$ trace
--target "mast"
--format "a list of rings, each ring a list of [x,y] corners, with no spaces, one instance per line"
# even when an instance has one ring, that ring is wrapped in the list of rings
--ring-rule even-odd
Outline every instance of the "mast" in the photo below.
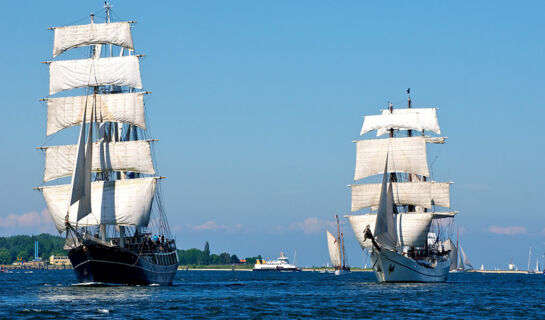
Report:
[[[392,182],[396,182],[397,180],[397,176],[395,172],[391,172],[390,175],[389,180]],[[392,114],[394,109],[394,105],[389,101],[388,102],[388,107],[390,114]],[[390,128],[389,131],[389,138],[394,138],[394,128]],[[398,212],[397,211],[396,209],[394,213]]]
[[[531,246],[529,250],[528,265],[528,271],[532,270],[530,268],[530,264],[532,251],[532,247]]]
[[[342,263],[343,263],[342,267],[345,268],[346,266],[346,260],[345,253],[344,240],[343,233],[341,233],[341,237],[342,253]]]
[[[410,89],[409,87],[406,91],[407,95],[408,95],[407,106],[408,109],[411,109],[412,106],[410,94]],[[407,212],[414,212],[415,210],[415,206],[413,205],[408,205],[407,208]],[[408,181],[411,182],[413,181],[413,175],[412,173],[408,173]],[[412,137],[412,131],[410,128],[407,132],[407,136],[409,137]]]
[[[341,252],[342,266],[343,268],[345,266],[345,262],[344,245],[343,235],[340,231],[340,228],[338,216],[336,213],[335,217],[337,224],[338,233],[337,234],[337,240],[341,248]]]

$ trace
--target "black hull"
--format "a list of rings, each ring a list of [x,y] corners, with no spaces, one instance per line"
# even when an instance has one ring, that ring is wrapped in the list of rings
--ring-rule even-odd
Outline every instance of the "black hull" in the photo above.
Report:
[[[171,285],[177,270],[177,263],[164,264],[152,263],[149,257],[140,256],[128,250],[118,247],[111,247],[96,243],[90,243],[73,248],[68,252],[68,256],[73,266],[78,282],[83,283],[102,283],[136,285],[149,285],[153,284],[164,285]]]

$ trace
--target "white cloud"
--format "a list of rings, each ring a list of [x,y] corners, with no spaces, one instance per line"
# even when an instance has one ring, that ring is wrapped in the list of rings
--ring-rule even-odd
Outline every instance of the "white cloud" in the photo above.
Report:
[[[16,234],[22,234],[29,233],[33,234],[45,232],[55,234],[57,233],[50,215],[46,208],[39,213],[35,211],[19,214],[11,213],[4,217],[0,217],[0,229],[3,233]]]
[[[304,234],[316,234],[325,231],[326,227],[331,227],[331,228],[335,227],[335,222],[331,221],[319,219],[315,217],[309,217],[303,221],[294,223],[291,225],[291,229],[302,230]]]
[[[527,230],[525,227],[519,226],[510,226],[504,227],[494,226],[495,225],[488,227],[487,231],[494,234],[507,235],[511,235],[509,236],[516,235],[527,234]]]
[[[224,224],[219,224],[213,221],[208,221],[204,223],[199,225],[195,225],[187,224],[186,227],[195,231],[211,231],[224,230],[228,232],[235,232],[242,229],[243,225],[241,224],[230,225]]]
[[[336,226],[335,222],[327,220],[320,219],[316,217],[309,217],[304,220],[299,222],[295,222],[286,227],[280,225],[272,227],[268,230],[270,234],[281,234],[287,231],[301,231],[305,234],[316,234],[320,233],[324,231],[328,228],[333,228]]]

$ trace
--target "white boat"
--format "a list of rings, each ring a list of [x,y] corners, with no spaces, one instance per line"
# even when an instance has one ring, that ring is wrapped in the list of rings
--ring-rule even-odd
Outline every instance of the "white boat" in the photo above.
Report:
[[[351,267],[347,266],[346,259],[344,244],[344,240],[343,233],[340,232],[340,228],[339,224],[338,215],[335,215],[336,220],[338,229],[337,236],[338,237],[334,237],[329,231],[326,231],[328,247],[330,258],[332,264],[335,269],[334,273],[337,275],[347,274],[350,273],[350,268]]]
[[[450,182],[436,182],[430,180],[426,153],[427,143],[444,143],[446,138],[437,136],[433,137],[425,135],[426,131],[440,134],[435,108],[412,108],[410,96],[407,109],[394,109],[392,103],[380,115],[365,116],[361,134],[377,130],[377,137],[389,132],[389,137],[384,139],[370,139],[356,141],[357,151],[355,174],[354,181],[377,175],[382,173],[382,183],[364,183],[351,185],[352,193],[352,212],[370,208],[370,212],[363,214],[347,216],[362,249],[370,251],[372,267],[379,282],[446,282],[451,264],[451,250],[445,247],[446,239],[440,239],[446,232],[435,232],[432,243],[428,243],[428,232],[441,229],[438,219],[453,218],[457,212],[437,211],[437,207],[450,208]],[[401,131],[406,133],[399,137]]]
[[[513,262],[513,260],[511,257],[510,263],[508,265],[508,269],[509,271],[513,271],[516,270],[516,266]]]
[[[301,271],[301,269],[292,264],[289,263],[289,259],[285,256],[283,252],[281,252],[280,257],[275,260],[269,260],[267,261],[263,259],[258,259],[254,266],[253,271],[281,271],[285,272],[290,271],[288,272],[295,271]]]

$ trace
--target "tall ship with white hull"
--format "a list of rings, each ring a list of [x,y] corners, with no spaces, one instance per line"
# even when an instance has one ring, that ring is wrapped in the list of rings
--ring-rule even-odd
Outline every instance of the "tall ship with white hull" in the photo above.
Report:
[[[450,182],[436,182],[431,180],[427,160],[427,143],[445,143],[445,137],[425,135],[429,132],[440,134],[435,108],[412,108],[410,96],[407,109],[395,109],[391,103],[380,115],[365,116],[361,135],[376,130],[378,138],[355,141],[357,148],[356,170],[354,180],[357,181],[382,174],[382,183],[365,182],[351,185],[352,193],[352,211],[360,214],[346,216],[349,221],[362,249],[370,251],[372,267],[379,282],[441,282],[446,281],[451,263],[450,252],[444,245],[450,240],[443,226],[451,222],[456,212],[449,211],[450,203]],[[428,241],[428,235],[433,235],[433,241]],[[388,134],[386,138],[379,137]],[[367,209],[367,213],[361,212]]]
[[[170,232],[161,197],[159,179],[154,167],[152,143],[154,142],[146,128],[147,123],[144,110],[144,96],[149,93],[142,90],[139,61],[142,56],[135,54],[131,32],[133,22],[111,22],[111,5],[105,3],[105,23],[97,23],[92,13],[89,24],[50,28],[54,31],[53,59],[47,62],[50,73],[49,97],[43,99],[47,105],[47,137],[70,127],[80,127],[76,145],[40,146],[45,154],[45,166],[43,184],[39,187],[58,231],[66,234],[66,248],[78,281],[84,283],[109,283],[139,285],[157,284],[170,286],[176,273],[178,262],[175,242]],[[80,55],[87,55],[89,59],[71,59]],[[70,184],[62,184],[63,179]]]

